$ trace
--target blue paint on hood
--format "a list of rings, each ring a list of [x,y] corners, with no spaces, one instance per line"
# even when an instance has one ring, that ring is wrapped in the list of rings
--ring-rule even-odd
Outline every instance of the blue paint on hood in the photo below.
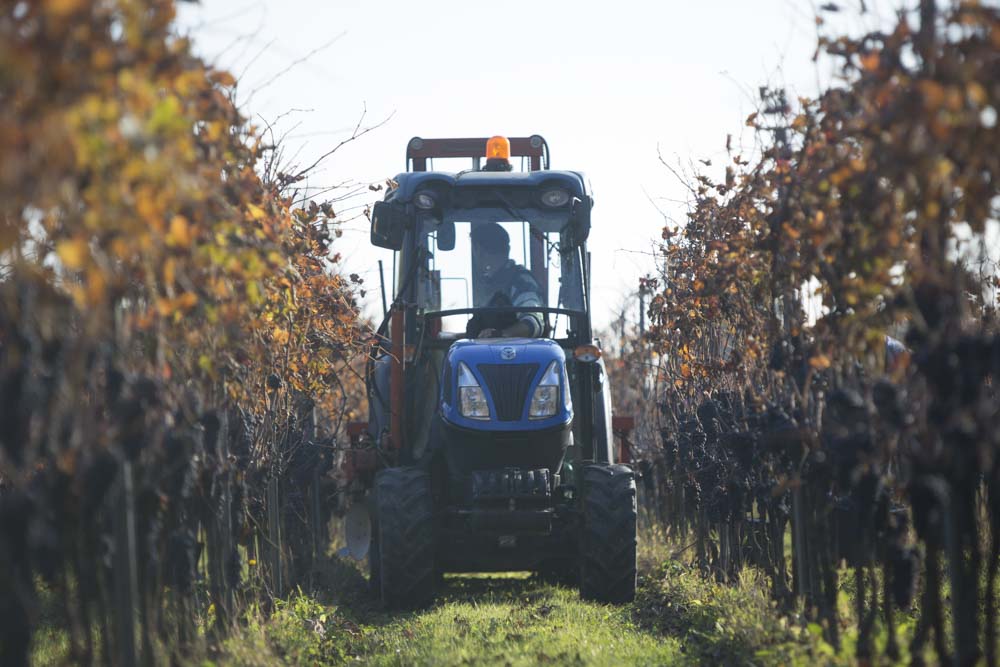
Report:
[[[569,423],[573,415],[567,376],[565,353],[557,343],[548,339],[514,338],[498,339],[457,340],[448,351],[442,377],[440,403],[442,417],[450,423],[464,428],[487,431],[519,432],[544,430]],[[536,364],[521,410],[521,418],[513,421],[502,421],[498,419],[497,404],[490,390],[490,385],[479,365],[521,365]],[[458,372],[460,363],[464,363],[472,373],[485,393],[491,412],[490,420],[480,420],[463,417],[459,410]],[[559,397],[556,414],[551,417],[539,419],[528,419],[527,414],[530,401],[543,375],[554,360],[557,365],[557,373],[559,377]]]

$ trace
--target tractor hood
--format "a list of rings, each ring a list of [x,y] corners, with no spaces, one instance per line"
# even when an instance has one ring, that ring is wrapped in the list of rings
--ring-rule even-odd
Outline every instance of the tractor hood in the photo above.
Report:
[[[476,430],[516,432],[544,430],[567,424],[572,420],[572,407],[567,378],[565,354],[559,344],[547,339],[514,338],[498,339],[459,340],[449,349],[443,369],[441,385],[441,415],[446,421],[463,428]],[[470,385],[470,381],[481,389],[489,408],[489,418],[472,418],[462,413],[460,384]],[[557,397],[553,415],[533,418],[528,412],[533,398],[543,383],[551,383],[554,375],[557,388]]]

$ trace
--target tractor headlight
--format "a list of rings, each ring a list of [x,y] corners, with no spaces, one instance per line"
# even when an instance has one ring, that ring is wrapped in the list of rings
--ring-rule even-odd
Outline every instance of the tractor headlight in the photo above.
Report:
[[[433,194],[428,191],[420,191],[414,195],[413,200],[414,203],[417,208],[423,210],[430,210],[434,208],[436,204],[436,200]]]
[[[546,206],[552,208],[558,208],[566,205],[570,199],[570,194],[566,190],[557,188],[543,192],[541,196],[542,203]]]
[[[540,419],[554,416],[557,412],[559,395],[559,371],[557,362],[553,360],[547,368],[533,394],[529,408],[529,419]]]
[[[458,380],[459,410],[461,415],[467,418],[487,421],[490,417],[489,407],[484,392],[475,377],[471,372],[466,364],[460,363],[458,369]]]

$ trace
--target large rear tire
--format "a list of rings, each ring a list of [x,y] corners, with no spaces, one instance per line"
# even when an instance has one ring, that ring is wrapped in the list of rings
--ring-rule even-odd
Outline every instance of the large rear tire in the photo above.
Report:
[[[584,516],[580,550],[580,592],[583,599],[606,603],[622,604],[631,601],[635,598],[637,570],[636,556],[637,532],[636,490],[633,471],[627,466],[619,464],[595,464],[587,466],[584,472]]]
[[[371,563],[372,571],[371,580],[379,595],[382,604],[388,609],[409,609],[427,606],[433,601],[436,580],[433,506],[429,473],[418,468],[401,467],[382,470],[376,475],[374,496],[375,514]]]

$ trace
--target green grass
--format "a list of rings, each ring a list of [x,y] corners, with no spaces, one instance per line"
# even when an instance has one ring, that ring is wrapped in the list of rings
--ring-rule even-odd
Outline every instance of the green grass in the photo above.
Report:
[[[856,663],[858,627],[854,604],[854,579],[852,570],[842,569],[839,579],[838,607],[840,646],[835,648],[825,641],[823,627],[810,619],[816,616],[801,606],[791,613],[783,613],[770,595],[770,585],[763,573],[752,567],[744,568],[737,582],[725,585],[701,576],[694,564],[693,554],[664,537],[660,527],[646,527],[640,549],[640,571],[644,573],[635,607],[640,622],[663,633],[681,637],[687,653],[700,663],[784,665],[843,665]],[[915,608],[908,611],[896,611],[895,637],[900,653],[898,664],[910,664],[909,644],[912,640],[917,613]],[[888,634],[879,612],[873,629],[872,642],[877,664],[894,664],[886,656]],[[923,656],[927,664],[934,664],[935,660],[928,647]]]
[[[360,565],[334,558],[326,559],[315,575],[311,594],[298,591],[277,601],[269,614],[254,606],[246,610],[228,638],[216,645],[202,632],[197,645],[180,654],[191,664],[266,667],[284,664],[335,665],[669,665],[676,664],[775,665],[854,664],[855,636],[849,577],[841,577],[844,588],[840,597],[842,642],[839,651],[822,641],[822,629],[801,612],[784,616],[770,598],[765,577],[749,568],[733,586],[703,578],[691,562],[691,553],[677,547],[656,530],[645,529],[640,544],[640,584],[636,602],[618,607],[582,602],[575,589],[548,585],[525,574],[447,576],[436,604],[424,611],[388,614],[380,609],[369,593]],[[36,636],[34,664],[60,664],[67,650],[65,632],[46,625]],[[912,632],[912,616],[900,615],[903,652]],[[885,648],[885,632],[876,629],[875,646]]]
[[[839,653],[823,641],[820,626],[798,623],[780,613],[768,594],[766,580],[753,570],[746,570],[734,585],[722,584],[703,578],[692,565],[669,559],[647,575],[634,607],[636,618],[641,624],[662,634],[679,637],[684,645],[686,657],[698,664],[749,665],[754,664],[808,665],[819,664],[853,664],[853,660],[843,649]]]
[[[631,664],[644,665],[675,664],[684,657],[678,640],[643,628],[633,619],[632,608],[583,603],[575,590],[547,585],[527,575],[487,575],[447,577],[437,603],[426,611],[387,615],[376,608],[363,589],[365,582],[342,565],[333,564],[332,569],[342,582],[333,595],[340,603],[323,602],[312,596],[298,594],[286,601],[266,622],[258,618],[223,645],[219,664],[268,665],[284,662],[306,664],[342,664],[349,661],[373,665],[525,665],[548,664],[607,665]]]
[[[801,627],[780,615],[768,596],[765,581],[750,572],[733,587],[706,580],[677,554],[659,532],[645,531],[640,546],[640,588],[636,602],[618,607],[581,602],[575,589],[547,585],[525,574],[448,576],[436,604],[426,611],[387,615],[373,602],[359,569],[350,563],[330,559],[321,571],[316,595],[296,594],[281,602],[267,620],[255,611],[248,614],[248,623],[217,649],[212,661],[221,665],[329,664],[406,665],[515,665],[828,664],[853,663],[844,651],[838,655],[823,642],[817,628]]]
[[[70,648],[69,643],[69,634],[59,626],[43,626],[36,631],[33,637],[32,644],[31,660],[33,665],[61,665],[67,663]]]
[[[374,630],[363,646],[362,656],[372,665],[458,665],[473,664],[490,665],[581,664],[604,665],[631,664],[668,664],[680,657],[680,645],[676,640],[642,630],[632,619],[629,609],[582,603],[575,591],[545,585],[528,578],[449,578],[441,603],[430,611],[412,618],[401,618]]]

